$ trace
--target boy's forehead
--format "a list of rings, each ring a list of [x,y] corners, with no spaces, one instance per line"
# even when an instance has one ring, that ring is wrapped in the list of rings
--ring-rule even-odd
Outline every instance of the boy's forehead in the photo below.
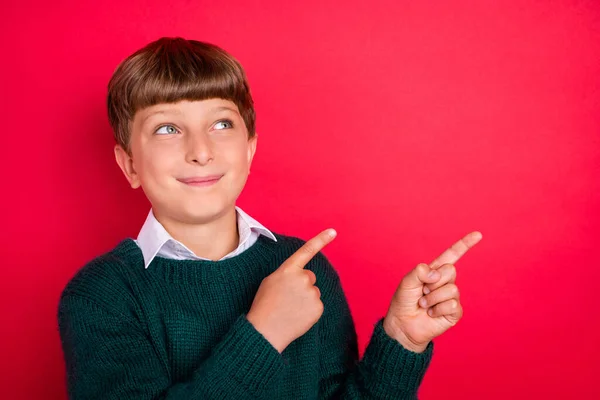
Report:
[[[142,123],[151,116],[157,114],[180,114],[193,113],[195,114],[199,112],[204,113],[210,113],[219,112],[225,110],[229,110],[239,114],[239,110],[236,104],[230,100],[218,98],[210,98],[212,99],[198,100],[185,100],[169,103],[159,103],[137,111],[135,116],[141,118]]]
[[[182,100],[175,102],[168,102],[158,103],[147,107],[140,111],[151,112],[159,110],[174,110],[197,109],[201,109],[209,111],[225,107],[229,108],[238,109],[236,104],[228,99],[216,98],[210,98],[212,99],[196,100]]]

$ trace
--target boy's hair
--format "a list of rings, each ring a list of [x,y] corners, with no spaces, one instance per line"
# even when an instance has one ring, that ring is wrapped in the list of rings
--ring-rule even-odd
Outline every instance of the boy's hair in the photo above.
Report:
[[[171,103],[183,100],[201,100],[213,98],[223,98],[236,104],[245,123],[250,139],[255,135],[255,116],[254,105],[246,75],[241,65],[233,56],[214,44],[177,37],[164,37],[148,44],[131,55],[119,64],[109,82],[107,101],[109,122],[113,130],[115,140],[131,156],[130,140],[133,117],[138,110],[160,103]]]

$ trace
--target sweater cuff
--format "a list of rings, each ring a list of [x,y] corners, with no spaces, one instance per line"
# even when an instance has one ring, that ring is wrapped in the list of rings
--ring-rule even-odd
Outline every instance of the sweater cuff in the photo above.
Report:
[[[228,334],[223,339],[213,350],[213,354],[218,354],[219,370],[254,394],[267,393],[278,386],[286,366],[284,359],[274,346],[247,320],[246,315],[242,314],[237,318]]]
[[[433,341],[429,342],[424,352],[417,353],[404,348],[401,343],[387,334],[383,327],[383,317],[376,324],[370,341],[364,353],[362,362],[367,370],[369,385],[389,387],[392,391],[416,393],[432,358],[433,350]]]

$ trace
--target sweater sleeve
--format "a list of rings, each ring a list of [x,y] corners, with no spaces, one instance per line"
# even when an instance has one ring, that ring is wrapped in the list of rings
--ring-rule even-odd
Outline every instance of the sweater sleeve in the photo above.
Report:
[[[269,398],[271,391],[276,389],[285,367],[283,359],[279,353],[253,326],[246,318],[244,314],[240,315],[227,333],[211,352],[210,356],[199,365],[190,379],[184,382],[172,382],[165,364],[158,356],[148,336],[133,318],[108,309],[89,299],[75,294],[61,298],[58,310],[58,325],[67,373],[66,380],[69,399],[107,399],[163,399],[167,400],[184,399],[224,399]]]
[[[373,333],[364,353],[362,360],[358,360],[357,334],[347,300],[338,275],[323,255],[320,261],[326,263],[327,281],[316,285],[324,288],[322,298],[325,307],[319,332],[321,349],[320,358],[320,381],[319,385],[320,399],[343,399],[347,400],[358,399],[416,399],[418,389],[433,355],[433,342],[430,342],[423,353],[415,353],[403,347],[399,342],[388,335],[383,328],[383,318],[379,319],[374,327]]]

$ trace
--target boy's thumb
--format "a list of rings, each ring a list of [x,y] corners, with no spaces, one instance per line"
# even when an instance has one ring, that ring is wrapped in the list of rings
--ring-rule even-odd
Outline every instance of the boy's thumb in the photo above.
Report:
[[[410,289],[421,288],[425,284],[433,283],[438,281],[442,275],[436,270],[430,268],[428,264],[420,263],[404,277],[400,285],[403,289]]]

